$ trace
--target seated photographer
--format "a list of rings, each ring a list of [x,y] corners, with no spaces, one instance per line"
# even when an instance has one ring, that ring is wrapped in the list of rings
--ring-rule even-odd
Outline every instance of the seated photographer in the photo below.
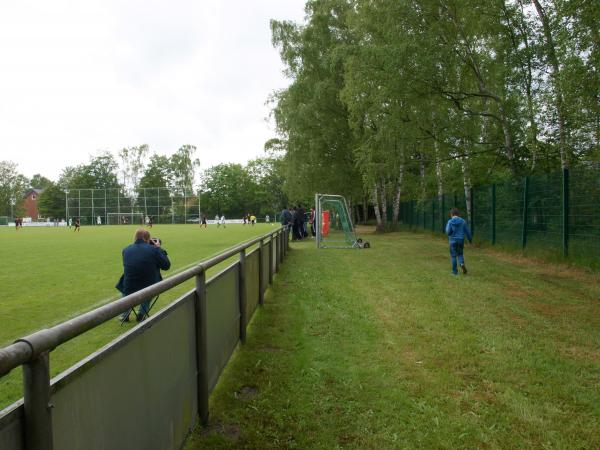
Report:
[[[134,234],[134,243],[128,246],[122,251],[124,271],[122,279],[117,287],[125,296],[133,293],[154,284],[162,279],[160,270],[167,270],[171,267],[166,251],[162,249],[160,239],[151,239],[149,231],[139,227]],[[141,304],[137,317],[138,322],[143,321],[147,315],[151,300],[149,299]],[[122,321],[128,321],[130,310],[122,314]]]

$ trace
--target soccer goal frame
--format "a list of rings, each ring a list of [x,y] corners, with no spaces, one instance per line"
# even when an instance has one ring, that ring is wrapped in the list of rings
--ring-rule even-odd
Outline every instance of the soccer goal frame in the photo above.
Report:
[[[352,220],[346,199],[342,195],[322,194],[315,194],[315,221],[317,222],[316,231],[316,240],[317,248],[360,248],[361,241],[357,238]]]
[[[106,225],[129,225],[133,224],[138,225],[145,225],[145,217],[143,213],[129,212],[131,213],[106,213]],[[125,224],[124,222],[126,218],[127,222]],[[94,223],[95,225],[95,218]]]

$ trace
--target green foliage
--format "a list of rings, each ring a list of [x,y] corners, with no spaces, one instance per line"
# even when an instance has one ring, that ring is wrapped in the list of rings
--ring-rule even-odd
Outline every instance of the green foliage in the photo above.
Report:
[[[24,194],[29,184],[29,180],[17,171],[17,164],[10,161],[0,161],[0,215],[7,216],[22,214],[22,203]]]
[[[330,190],[358,199],[369,193],[377,213],[385,203],[403,198],[421,200],[446,190],[467,190],[474,185],[580,164],[584,160],[597,159],[600,143],[600,40],[597,24],[600,20],[598,3],[572,0],[523,2],[519,0],[505,2],[469,0],[460,1],[432,0],[313,0],[306,3],[306,23],[272,22],[273,43],[278,49],[293,84],[273,96],[273,111],[280,140],[271,142],[283,156],[286,174],[285,190],[293,199],[301,193]]]
[[[281,161],[275,158],[258,158],[249,162],[245,167],[240,164],[220,164],[204,171],[202,187],[202,210],[210,214],[223,214],[227,217],[241,217],[247,213],[262,217],[267,214],[272,215],[280,210],[286,204],[286,198],[283,192],[283,175],[280,169]]]
[[[45,177],[40,174],[34,174],[30,181],[30,187],[37,189],[45,189],[53,184],[51,180]]]
[[[37,204],[39,213],[42,217],[55,218],[66,218],[66,208],[65,203],[66,193],[56,184],[50,182],[38,198],[38,202]]]
[[[90,163],[73,167],[66,167],[61,174],[58,185],[64,188],[75,189],[104,189],[119,188],[118,175],[118,164],[113,155],[105,151],[97,156],[90,157]]]

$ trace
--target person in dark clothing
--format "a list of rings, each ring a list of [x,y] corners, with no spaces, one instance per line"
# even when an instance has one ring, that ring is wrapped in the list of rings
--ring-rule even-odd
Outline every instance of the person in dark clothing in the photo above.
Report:
[[[294,206],[292,210],[292,240],[300,240],[302,239],[301,230],[301,226],[300,215],[297,207]]]
[[[78,216],[75,220],[75,227],[74,231],[79,232],[81,227],[80,222],[81,224],[80,219]]]
[[[149,231],[139,227],[134,236],[134,243],[125,248],[122,252],[124,272],[122,279],[117,288],[126,296],[156,283],[162,280],[162,278],[160,270],[168,270],[171,264],[165,250],[161,248],[160,241],[156,240],[151,241]],[[141,304],[137,317],[138,322],[143,321],[147,315],[151,300],[147,300]],[[130,310],[122,314],[122,321],[128,321]]]
[[[308,236],[308,234],[306,230],[306,211],[304,207],[300,204],[298,207],[299,224],[298,225],[299,229],[299,233],[302,239]]]
[[[292,224],[293,218],[291,211],[286,207],[282,210],[281,217],[281,223],[284,227],[288,227]]]
[[[459,211],[457,208],[453,208],[450,212],[451,218],[448,220],[445,231],[449,238],[449,243],[452,267],[452,274],[458,275],[457,259],[464,274],[467,274],[467,270],[464,259],[464,242],[465,236],[472,243],[472,236],[466,221],[459,216]]]

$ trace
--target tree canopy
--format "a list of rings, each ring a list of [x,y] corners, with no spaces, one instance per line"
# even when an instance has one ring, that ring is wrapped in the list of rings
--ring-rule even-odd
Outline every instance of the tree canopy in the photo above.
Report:
[[[332,190],[356,200],[369,197],[381,228],[385,226],[387,202],[394,203],[393,219],[397,220],[400,197],[420,200],[447,190],[464,189],[466,195],[472,185],[543,171],[558,170],[599,158],[600,134],[600,41],[598,29],[600,9],[597,2],[533,0],[310,0],[306,4],[306,22],[301,24],[284,21],[272,21],[272,36],[291,81],[289,87],[273,94],[273,113],[278,129],[278,150],[282,153],[288,180],[285,191],[295,199],[305,192]]]

